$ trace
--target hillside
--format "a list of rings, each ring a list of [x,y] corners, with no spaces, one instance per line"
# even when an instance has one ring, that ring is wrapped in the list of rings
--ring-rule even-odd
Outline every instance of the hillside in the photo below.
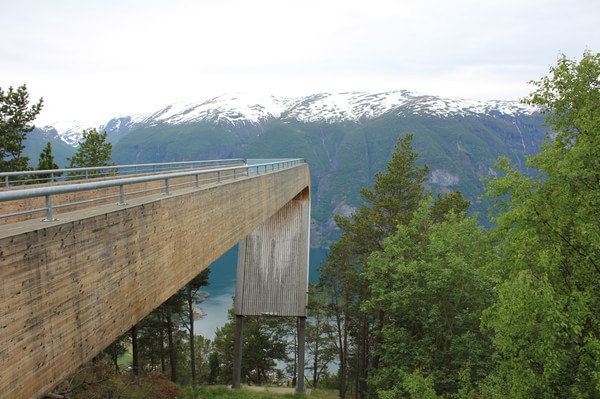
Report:
[[[61,167],[66,167],[68,163],[67,158],[71,157],[75,152],[75,148],[65,142],[58,135],[54,129],[48,130],[44,130],[37,128],[28,134],[26,139],[24,142],[25,146],[24,155],[30,158],[29,165],[35,168],[37,165],[40,153],[49,140],[52,144],[52,148],[56,163]]]

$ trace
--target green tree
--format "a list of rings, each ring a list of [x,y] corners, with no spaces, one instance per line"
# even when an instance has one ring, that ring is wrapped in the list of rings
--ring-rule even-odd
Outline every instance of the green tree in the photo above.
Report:
[[[105,132],[100,133],[95,129],[83,130],[83,136],[76,153],[69,160],[69,168],[91,167],[110,166],[109,161],[111,160],[112,144],[107,141],[107,133]],[[95,171],[89,171],[87,175],[93,175],[99,173]]]
[[[5,172],[27,170],[29,158],[22,155],[25,146],[23,143],[28,133],[35,127],[31,124],[42,109],[43,99],[40,98],[37,103],[30,106],[29,101],[29,94],[25,84],[15,90],[11,85],[6,92],[0,87],[0,171]]]
[[[436,390],[443,395],[457,393],[460,370],[470,364],[474,378],[478,379],[489,371],[491,363],[489,338],[480,332],[480,320],[482,312],[493,302],[493,282],[486,267],[492,255],[490,243],[474,218],[467,218],[464,213],[457,213],[451,207],[441,223],[435,223],[437,207],[428,200],[424,200],[407,225],[399,225],[395,233],[384,240],[383,250],[375,252],[369,257],[366,275],[370,284],[371,297],[365,304],[365,310],[385,308],[387,317],[382,333],[382,340],[377,350],[381,360],[380,367],[373,371],[370,381],[373,388],[378,391],[392,391],[405,385],[405,378],[420,370],[427,374]],[[464,207],[463,201],[458,201],[459,209]],[[437,198],[437,204],[445,200]]]
[[[179,291],[162,304],[160,308],[164,315],[165,327],[166,331],[168,355],[170,371],[170,378],[172,382],[177,382],[179,376],[178,371],[179,369],[177,341],[177,333],[182,325],[181,318],[176,316],[181,315],[185,303],[185,299],[183,293]]]
[[[495,229],[492,236],[498,243],[496,272],[501,283],[498,288],[499,301],[485,314],[485,325],[494,335],[493,343],[498,357],[496,372],[488,380],[487,396],[519,398],[600,398],[600,230],[599,216],[600,202],[600,54],[585,52],[579,63],[562,56],[547,76],[534,83],[536,89],[527,101],[540,107],[547,117],[546,121],[551,131],[540,153],[528,160],[528,167],[539,173],[532,176],[521,173],[504,158],[497,165],[504,175],[490,180],[487,191],[496,202]]]
[[[194,304],[200,297],[200,288],[208,285],[210,269],[206,269],[194,278],[182,289],[181,293],[185,301],[184,316],[185,320],[183,324],[188,331],[189,337],[188,339],[190,348],[190,360],[192,383],[195,387],[197,381],[195,343],[194,322]]]
[[[59,169],[59,167],[54,161],[54,157],[52,153],[52,146],[50,140],[41,152],[39,157],[37,169],[40,170],[44,170]],[[43,182],[51,180],[51,174],[40,174],[36,177]],[[57,177],[61,175],[60,173],[54,173],[54,177]]]
[[[208,367],[209,367],[208,379],[207,380],[208,384],[212,385],[216,384],[219,380],[219,376],[221,373],[221,364],[219,354],[215,349],[209,355],[208,361],[209,363]]]
[[[402,384],[390,390],[380,391],[378,395],[380,399],[396,399],[400,398],[415,399],[437,399],[439,398],[433,386],[433,381],[431,377],[426,376],[419,370],[415,370],[414,372],[405,376],[402,380]]]
[[[379,308],[367,313],[362,310],[362,303],[370,298],[369,287],[364,275],[367,257],[375,250],[380,250],[385,237],[395,232],[397,226],[408,222],[424,197],[424,185],[429,169],[425,166],[416,166],[418,155],[412,147],[413,134],[407,134],[398,140],[394,151],[384,173],[377,173],[371,189],[363,188],[360,195],[366,203],[349,217],[336,216],[336,222],[341,230],[341,238],[332,245],[329,257],[321,272],[321,285],[329,292],[331,316],[336,320],[340,363],[340,397],[345,398],[348,380],[350,352],[348,345],[350,334],[355,345],[354,366],[357,395],[360,399],[367,397],[367,378],[370,370],[378,368],[378,356],[371,357],[382,338],[381,332],[385,322],[385,309]]]
[[[306,345],[307,351],[312,360],[308,362],[308,369],[312,371],[312,386],[317,388],[320,376],[327,371],[328,367],[333,361],[337,351],[335,343],[335,332],[329,315],[327,311],[327,300],[321,287],[310,284],[309,293],[308,314],[306,330]]]
[[[287,351],[288,347],[287,337],[289,336],[289,321],[282,317],[268,317],[246,316],[244,320],[243,352],[242,359],[242,380],[258,384],[266,383],[271,381],[270,376],[275,369],[278,361],[288,361]],[[216,352],[221,363],[221,383],[230,383],[232,374],[233,356],[232,350],[234,341],[235,323],[233,309],[230,309],[228,322],[217,330],[214,342]]]
[[[142,369],[152,370],[154,371],[161,370],[164,374],[167,370],[167,352],[165,348],[166,333],[165,320],[162,307],[159,307],[138,323],[137,328],[138,337],[137,342],[139,349]]]
[[[129,340],[129,336],[126,334],[117,339],[112,343],[105,349],[104,348],[103,354],[110,357],[112,363],[115,369],[115,373],[119,373],[119,364],[118,362],[119,358],[127,352],[127,344]]]
[[[470,202],[464,198],[462,194],[458,191],[454,191],[443,195],[438,195],[432,206],[431,213],[431,219],[433,223],[441,223],[448,217],[454,214],[459,214],[463,212],[466,212],[470,205]]]
[[[209,383],[211,372],[211,354],[214,352],[213,347],[213,342],[209,339],[206,338],[201,335],[195,335],[194,338],[196,372],[197,374],[197,382]],[[218,370],[216,374],[218,376]]]

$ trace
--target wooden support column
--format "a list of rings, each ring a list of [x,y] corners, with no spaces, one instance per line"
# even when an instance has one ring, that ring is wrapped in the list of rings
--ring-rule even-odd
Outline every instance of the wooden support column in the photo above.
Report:
[[[235,332],[234,350],[233,367],[233,376],[232,389],[241,389],[241,370],[242,358],[243,336],[243,332],[244,316],[236,315]]]
[[[297,363],[296,372],[297,370],[296,387],[295,392],[298,394],[305,394],[305,378],[304,374],[305,368],[305,350],[306,328],[306,317],[298,317],[297,322],[298,346]]]
[[[296,373],[296,393],[305,393],[304,378],[304,354],[306,329],[308,278],[310,211],[310,197],[308,188],[301,192],[241,241],[239,245],[236,290],[234,306],[237,321],[243,316],[276,316],[297,317],[298,351]],[[236,323],[236,347],[234,347],[234,371],[233,388],[239,387],[239,374],[241,366],[241,321]]]

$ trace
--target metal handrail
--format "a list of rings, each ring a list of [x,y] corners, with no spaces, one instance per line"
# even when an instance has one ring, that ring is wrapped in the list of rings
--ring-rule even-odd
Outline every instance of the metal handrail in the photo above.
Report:
[[[235,158],[231,159],[224,159],[193,161],[185,161],[158,163],[132,164],[118,165],[110,165],[95,167],[67,168],[58,169],[40,170],[15,171],[11,172],[0,172],[0,180],[4,180],[4,187],[11,187],[10,177],[21,176],[35,176],[32,179],[11,181],[14,183],[22,183],[32,181],[55,181],[59,179],[62,174],[68,174],[70,178],[81,177],[87,178],[114,174],[116,171],[118,175],[144,173],[143,169],[151,169],[144,172],[157,172],[167,169],[179,169],[197,166],[225,165],[237,163],[246,163],[246,160],[242,158]],[[86,172],[107,171],[107,173],[91,174]],[[41,178],[34,178],[39,175],[50,175],[49,177]],[[84,173],[78,175],[73,173]]]
[[[46,215],[45,221],[54,221],[53,209],[79,203],[70,203],[53,206],[51,196],[55,195],[115,187],[119,187],[119,194],[113,196],[119,198],[118,205],[126,205],[126,199],[125,186],[129,185],[161,180],[164,180],[163,191],[164,195],[170,195],[169,179],[192,176],[196,176],[195,181],[186,184],[195,184],[196,189],[200,187],[199,175],[217,173],[217,182],[223,181],[222,172],[232,172],[230,180],[234,180],[239,176],[248,176],[252,173],[258,175],[295,166],[306,163],[304,159],[298,158],[251,165],[231,166],[210,169],[194,170],[156,175],[150,175],[71,184],[2,191],[0,193],[0,202],[41,197],[45,197],[45,207],[33,209],[29,213],[39,212],[45,209]],[[22,215],[28,212],[21,211],[16,213],[0,215],[0,219]],[[85,202],[93,202],[93,198]]]

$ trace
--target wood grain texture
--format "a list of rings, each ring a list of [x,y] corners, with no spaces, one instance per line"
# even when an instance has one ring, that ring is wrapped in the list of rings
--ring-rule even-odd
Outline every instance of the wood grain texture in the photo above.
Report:
[[[310,201],[307,189],[283,207],[240,242],[238,250],[238,260],[234,308],[236,315],[265,315],[306,317],[308,284],[310,209]]]
[[[28,398],[41,396],[129,329],[230,248],[236,244],[309,186],[310,180],[308,165],[301,165],[293,168],[225,183],[209,185],[202,189],[185,189],[168,196],[157,195],[133,199],[124,207],[112,204],[62,214],[58,222],[26,221],[0,226],[0,398]]]

